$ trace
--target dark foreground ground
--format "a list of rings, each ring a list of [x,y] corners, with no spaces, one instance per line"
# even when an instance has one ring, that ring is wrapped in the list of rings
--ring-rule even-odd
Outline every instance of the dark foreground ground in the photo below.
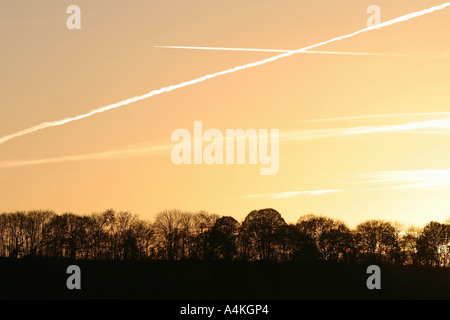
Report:
[[[165,299],[189,300],[198,299],[230,299],[234,300],[245,299],[287,300],[308,299],[450,299],[450,269],[415,267],[381,266],[381,290],[369,290],[366,286],[366,281],[369,275],[365,273],[368,265],[353,265],[316,263],[312,264],[271,263],[175,262],[154,261],[126,262],[32,260],[16,260],[0,259],[0,299]],[[70,264],[77,264],[81,269],[81,290],[68,290],[66,286],[67,275],[66,270]]]

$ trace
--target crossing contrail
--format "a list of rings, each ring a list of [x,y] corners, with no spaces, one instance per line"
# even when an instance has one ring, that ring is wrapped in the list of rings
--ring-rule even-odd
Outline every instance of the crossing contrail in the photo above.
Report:
[[[443,9],[450,6],[450,1],[446,3],[426,9],[401,16],[354,32],[349,34],[337,37],[299,49],[285,52],[275,56],[222,71],[210,74],[188,81],[154,90],[144,94],[92,110],[84,114],[51,122],[45,122],[35,126],[4,136],[0,138],[0,144],[4,143],[12,139],[32,133],[47,128],[61,125],[86,118],[96,114],[117,108],[158,95],[162,93],[168,92],[191,85],[195,84],[223,75],[258,66],[274,61],[321,46],[337,41],[352,37],[368,31],[375,30],[401,22],[403,22],[417,17]]]
[[[320,54],[343,55],[370,56],[376,56],[399,57],[404,57],[427,58],[445,58],[448,56],[442,55],[416,55],[406,54],[384,53],[358,52],[336,51],[319,51],[308,50],[300,53],[311,54]],[[227,51],[233,51],[256,52],[288,52],[293,50],[277,49],[271,49],[249,48],[239,48],[219,47],[179,46],[153,46],[157,48],[181,49],[204,50]]]

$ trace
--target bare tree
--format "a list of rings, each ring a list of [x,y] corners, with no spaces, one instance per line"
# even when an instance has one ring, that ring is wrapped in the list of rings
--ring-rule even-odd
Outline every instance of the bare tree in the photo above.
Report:
[[[288,225],[277,211],[273,209],[255,210],[249,213],[241,225],[233,217],[222,217],[202,211],[196,213],[182,212],[178,210],[167,210],[159,213],[153,223],[141,220],[135,215],[128,212],[116,212],[110,209],[105,212],[82,216],[71,213],[58,215],[50,211],[13,212],[0,214],[0,257],[16,258],[41,256],[45,257],[79,259],[115,259],[119,260],[132,259],[155,259],[176,260],[189,259],[204,260],[215,259],[232,261],[238,259],[249,260],[300,261],[319,258],[333,262],[359,262],[372,259],[399,265],[410,264],[449,267],[450,263],[450,219],[446,223],[430,222],[423,229],[415,227],[406,228],[400,223],[377,220],[368,220],[358,225],[355,230],[351,230],[341,221],[325,217],[310,215],[300,217],[296,225]]]
[[[300,217],[296,225],[299,230],[312,238],[315,242],[323,260],[328,261],[348,261],[352,252],[353,234],[346,224],[339,220],[309,214],[305,216]]]
[[[433,266],[449,266],[449,255],[450,229],[449,225],[432,221],[424,227],[417,241],[418,253],[419,259],[425,264]]]
[[[211,259],[222,259],[228,261],[234,260],[237,255],[237,240],[239,233],[240,225],[238,221],[232,217],[226,216],[218,219],[215,223],[210,232],[208,236],[208,240],[209,252],[211,252]]]
[[[300,230],[296,225],[288,224],[290,225],[285,225],[280,228],[277,233],[277,243],[279,247],[277,251],[277,260],[282,261],[301,262],[318,260],[320,254],[313,238]]]
[[[397,231],[391,223],[381,220],[369,220],[360,224],[356,227],[359,237],[359,241],[361,253],[365,258],[381,260],[386,260],[398,246]]]
[[[418,256],[418,242],[422,229],[414,226],[410,226],[403,232],[399,236],[399,240],[400,246],[404,256],[403,263],[411,265],[416,265],[420,263],[420,260]]]
[[[255,210],[249,213],[242,224],[241,235],[243,238],[243,244],[246,248],[244,250],[245,252],[250,254],[250,258],[262,260],[273,259],[274,257],[274,252],[277,246],[275,235],[278,233],[280,228],[284,227],[286,223],[279,213],[276,210],[268,208],[269,209]]]
[[[156,220],[154,224],[155,230],[165,252],[166,259],[171,260],[176,260],[179,258],[178,255],[179,246],[180,230],[182,226],[182,219],[183,215],[180,210],[166,210],[161,212],[156,216]]]

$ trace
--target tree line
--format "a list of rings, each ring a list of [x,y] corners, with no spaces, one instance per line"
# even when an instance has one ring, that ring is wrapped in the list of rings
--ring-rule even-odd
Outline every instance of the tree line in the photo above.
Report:
[[[450,266],[450,223],[429,222],[423,228],[411,227],[405,229],[399,224],[377,219],[364,221],[352,229],[340,220],[314,215],[301,216],[295,224],[286,222],[275,209],[263,209],[251,211],[241,223],[231,216],[221,216],[204,212],[193,213],[171,210],[160,212],[152,222],[141,220],[134,214],[109,210],[84,216],[68,213],[59,215],[51,211],[37,211],[0,213],[0,257],[14,258],[38,257],[101,260],[187,260],[264,261],[295,262],[318,261],[357,263],[372,261],[401,265],[420,265],[446,267]]]

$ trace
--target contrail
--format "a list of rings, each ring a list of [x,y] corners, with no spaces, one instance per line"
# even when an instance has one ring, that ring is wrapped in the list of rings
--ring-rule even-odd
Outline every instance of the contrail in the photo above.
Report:
[[[219,76],[262,65],[286,57],[337,41],[352,37],[368,31],[375,30],[401,22],[402,22],[430,13],[443,9],[450,6],[450,1],[441,5],[404,15],[400,17],[383,22],[379,24],[362,29],[349,34],[337,37],[299,49],[290,51],[268,58],[261,60],[203,76],[192,80],[154,90],[145,94],[131,98],[90,111],[84,114],[51,122],[45,122],[37,125],[0,138],[0,144],[4,143],[12,139],[47,128],[62,125],[74,121],[89,117],[93,115],[117,108],[139,101],[143,100],[156,95],[202,82]]]
[[[381,56],[404,57],[417,57],[424,58],[426,57],[443,58],[447,56],[441,55],[428,55],[430,56],[422,55],[399,54],[389,53],[381,53],[359,52],[353,52],[331,51],[319,51],[307,50],[300,53],[311,54],[320,54],[343,55],[349,55],[372,56]],[[248,48],[239,48],[217,47],[209,47],[187,46],[153,46],[159,48],[183,49],[204,50],[230,51],[260,52],[289,52],[293,50],[275,49],[270,49]]]

